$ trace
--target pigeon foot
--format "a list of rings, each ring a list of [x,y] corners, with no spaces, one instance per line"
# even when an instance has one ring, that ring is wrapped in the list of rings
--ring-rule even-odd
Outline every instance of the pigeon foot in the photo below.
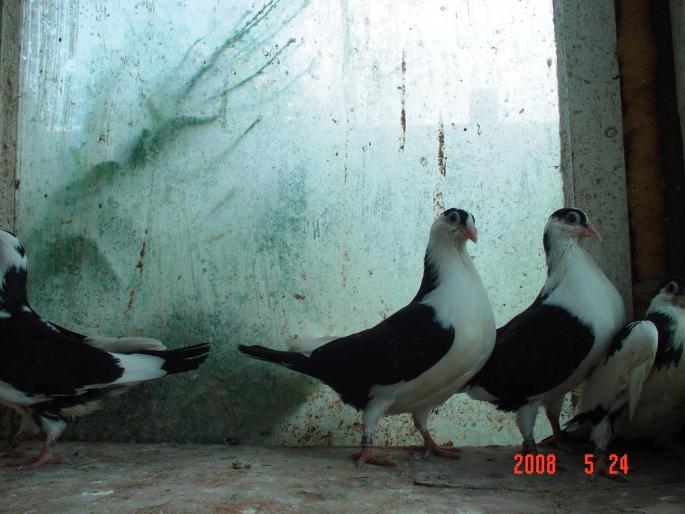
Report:
[[[365,463],[382,466],[397,466],[397,463],[393,459],[386,455],[378,454],[373,454],[373,447],[369,445],[363,445],[360,453],[353,454],[352,458],[356,460],[358,468],[360,467]]]

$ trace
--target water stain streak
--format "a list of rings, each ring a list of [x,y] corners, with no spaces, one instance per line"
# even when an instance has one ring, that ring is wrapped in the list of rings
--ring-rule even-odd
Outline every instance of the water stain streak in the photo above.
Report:
[[[401,94],[401,112],[400,117],[401,129],[400,142],[398,151],[401,152],[405,149],[406,129],[406,111],[405,107],[406,101],[406,50],[404,50],[402,55],[401,70],[402,80],[400,88]]]
[[[444,177],[446,174],[446,158],[444,144],[445,146],[444,128],[442,120],[439,125],[438,138],[438,150],[437,154],[438,168],[440,174]]]

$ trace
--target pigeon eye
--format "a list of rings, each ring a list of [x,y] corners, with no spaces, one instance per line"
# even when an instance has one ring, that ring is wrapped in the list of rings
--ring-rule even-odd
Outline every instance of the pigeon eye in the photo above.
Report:
[[[678,285],[675,281],[671,281],[666,285],[665,289],[664,289],[667,294],[677,294],[678,292]]]
[[[452,213],[448,218],[451,223],[455,223],[459,221],[459,217],[458,214],[454,213]]]
[[[572,212],[568,214],[566,218],[567,222],[571,224],[575,224],[579,221],[579,217],[577,213],[573,212]]]

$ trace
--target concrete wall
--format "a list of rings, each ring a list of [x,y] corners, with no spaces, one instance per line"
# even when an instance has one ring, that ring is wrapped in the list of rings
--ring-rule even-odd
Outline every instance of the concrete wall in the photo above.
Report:
[[[556,37],[559,57],[560,128],[565,197],[566,204],[584,208],[600,230],[605,240],[604,244],[587,247],[591,254],[620,291],[626,304],[629,317],[632,311],[632,301],[629,239],[619,73],[616,52],[614,0],[580,1],[555,0]]]
[[[19,42],[21,10],[19,2],[3,2],[0,6],[0,85],[0,146],[0,226],[14,229],[14,220],[15,204],[14,200],[16,173],[16,152],[19,62]]]
[[[418,286],[427,231],[434,215],[446,206],[461,206],[475,213],[482,243],[471,249],[501,323],[528,305],[545,279],[541,231],[548,214],[563,204],[562,180],[570,202],[586,208],[608,238],[602,263],[619,276],[624,263],[619,229],[609,228],[624,212],[619,201],[612,216],[602,209],[602,198],[584,192],[586,175],[611,191],[620,168],[611,134],[596,150],[611,153],[601,161],[587,148],[570,163],[571,145],[590,146],[567,117],[559,137],[559,92],[552,4],[533,0],[470,2],[274,1],[255,7],[250,3],[193,2],[192,14],[171,1],[109,3],[64,1],[24,3],[16,226],[31,259],[30,293],[34,306],[55,321],[85,332],[149,334],[175,344],[212,341],[214,355],[201,372],[151,385],[109,402],[106,410],[73,425],[69,436],[117,440],[246,441],[286,444],[357,444],[360,417],[314,381],[237,355],[237,343],[261,343],[278,347],[284,338],[342,334],[368,327],[407,302]],[[518,442],[513,419],[459,396],[449,401],[431,421],[440,439],[471,443]],[[397,444],[416,439],[407,415],[383,420],[376,441]],[[592,104],[602,122],[591,130],[615,128],[620,109],[612,93]],[[579,59],[568,41],[579,23],[605,27],[603,19],[582,18],[566,16],[564,62]],[[587,56],[611,51],[610,39],[587,39]],[[567,73],[564,79],[570,97],[577,92],[581,73]],[[590,162],[609,169],[607,181],[596,169]],[[538,435],[548,434],[547,423],[539,423]],[[604,74],[597,87],[610,88]]]
[[[19,43],[21,19],[21,10],[19,2],[1,2],[0,7],[0,85],[0,157],[0,226],[14,230],[16,161],[17,112],[18,104],[17,100],[19,69]],[[11,428],[13,416],[8,409],[0,407],[0,436],[5,435]]]

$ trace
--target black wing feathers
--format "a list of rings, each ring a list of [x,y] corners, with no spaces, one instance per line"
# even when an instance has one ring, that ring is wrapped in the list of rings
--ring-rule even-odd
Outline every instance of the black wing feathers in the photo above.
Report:
[[[8,319],[0,320],[0,380],[30,395],[74,395],[82,386],[113,382],[123,374],[123,369],[115,358],[105,351],[83,344],[80,340],[56,331],[46,324],[33,312],[19,313]]]
[[[666,314],[658,312],[652,312],[647,316],[647,320],[652,321],[658,329],[658,343],[654,366],[655,369],[677,365],[681,360],[683,351],[683,347],[677,344],[675,338],[676,321]]]
[[[594,340],[594,334],[591,328],[561,307],[536,303],[497,331],[497,338],[494,351],[486,364],[468,384],[480,386],[499,399],[493,402],[502,410],[516,410],[524,404],[529,397],[551,390],[569,377],[581,363],[592,347]]]

